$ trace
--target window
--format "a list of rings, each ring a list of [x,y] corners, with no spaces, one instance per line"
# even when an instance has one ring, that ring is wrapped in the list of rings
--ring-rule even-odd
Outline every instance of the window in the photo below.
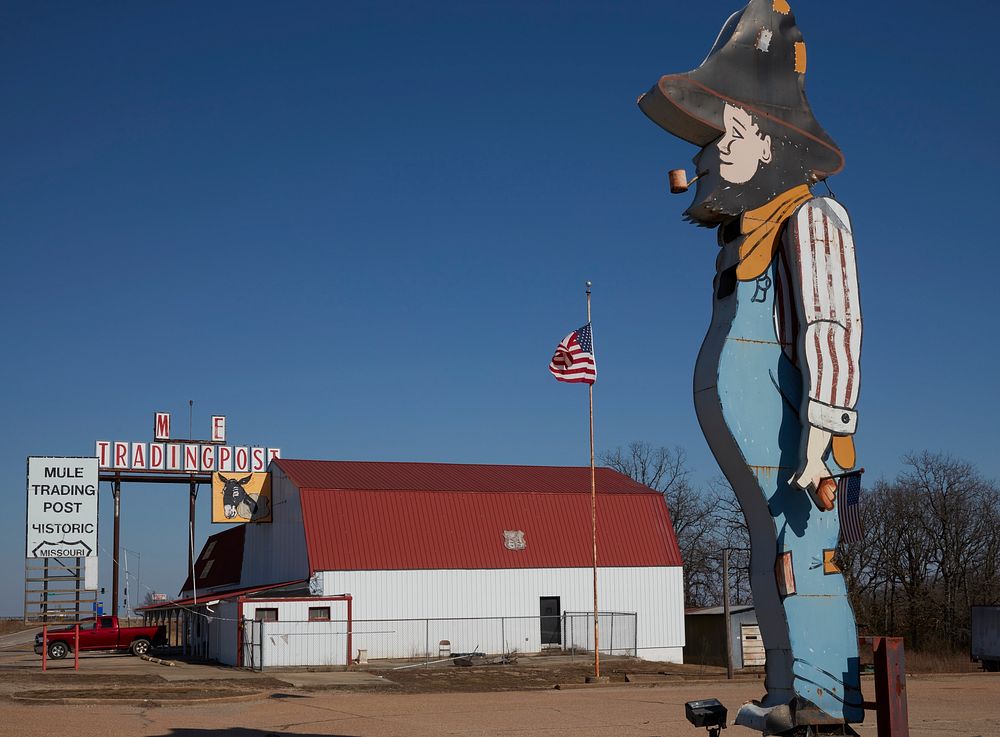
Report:
[[[255,621],[278,621],[278,608],[256,608],[254,616]]]
[[[208,575],[214,564],[214,559],[205,563],[200,574],[199,575],[199,579],[205,579]]]
[[[203,560],[209,559],[216,545],[216,541],[211,541],[206,547],[201,557],[202,561]]]
[[[112,617],[100,617],[100,628],[113,628],[114,625]]]
[[[326,606],[327,607],[309,607],[308,616],[309,621],[330,621],[330,607]]]

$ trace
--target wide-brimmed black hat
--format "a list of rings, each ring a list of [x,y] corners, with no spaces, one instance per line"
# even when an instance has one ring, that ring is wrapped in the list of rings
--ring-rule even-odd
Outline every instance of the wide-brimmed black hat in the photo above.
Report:
[[[787,0],[752,0],[746,7],[729,18],[704,62],[694,71],[663,76],[651,90],[639,98],[639,106],[647,116],[670,133],[699,146],[705,146],[723,134],[723,103],[729,103],[775,124],[766,126],[772,135],[794,138],[815,178],[820,180],[841,170],[844,162],[842,152],[815,119],[805,94],[806,48]]]

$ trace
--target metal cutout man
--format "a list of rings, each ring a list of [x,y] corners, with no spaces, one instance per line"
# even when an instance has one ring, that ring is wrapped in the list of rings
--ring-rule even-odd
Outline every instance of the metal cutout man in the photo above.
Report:
[[[862,325],[852,232],[847,212],[834,198],[813,196],[810,186],[841,170],[844,156],[814,117],[804,91],[806,48],[787,0],[754,0],[728,19],[703,64],[691,72],[666,75],[638,101],[643,113],[669,132],[702,148],[695,158],[698,190],[684,216],[698,225],[717,228],[719,246],[711,325],[696,362],[694,393],[699,422],[719,464],[734,489],[751,532],[751,587],[767,655],[765,697],[742,706],[735,722],[770,734],[822,732],[852,733],[848,724],[862,721],[856,625],[842,576],[833,559],[840,527],[832,467],[853,468]]]

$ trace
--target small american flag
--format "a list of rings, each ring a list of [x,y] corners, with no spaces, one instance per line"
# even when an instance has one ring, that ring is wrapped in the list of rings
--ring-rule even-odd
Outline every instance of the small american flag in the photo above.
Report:
[[[860,516],[861,476],[861,471],[839,477],[837,484],[837,496],[840,501],[840,519],[841,535],[843,542],[852,543],[860,541],[863,537]]]
[[[549,366],[549,370],[558,381],[570,383],[582,383],[593,384],[596,380],[597,372],[593,346],[592,332],[590,322],[565,337],[559,344],[556,349]]]

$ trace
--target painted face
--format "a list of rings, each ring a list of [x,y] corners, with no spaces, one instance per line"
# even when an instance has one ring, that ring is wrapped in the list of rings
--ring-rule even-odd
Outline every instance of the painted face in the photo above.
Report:
[[[720,159],[720,177],[726,182],[733,184],[744,184],[752,179],[760,166],[772,162],[771,136],[762,136],[750,113],[727,103],[724,109],[724,118],[725,132],[717,143]]]

